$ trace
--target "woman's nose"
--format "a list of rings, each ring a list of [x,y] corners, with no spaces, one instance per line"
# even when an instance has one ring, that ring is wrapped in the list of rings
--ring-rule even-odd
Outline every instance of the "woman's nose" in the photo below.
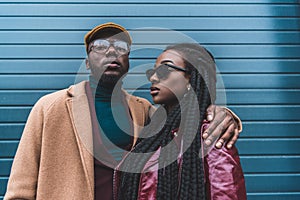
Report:
[[[155,72],[150,78],[151,79],[149,79],[151,83],[154,83],[159,82],[159,78],[157,76]]]

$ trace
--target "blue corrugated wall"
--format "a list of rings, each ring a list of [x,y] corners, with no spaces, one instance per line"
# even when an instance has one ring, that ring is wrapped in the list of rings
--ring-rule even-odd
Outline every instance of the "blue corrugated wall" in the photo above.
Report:
[[[246,179],[248,200],[300,199],[300,77],[300,4],[298,0],[157,0],[113,0],[109,1],[85,0],[0,0],[0,200],[4,195],[12,161],[28,114],[34,103],[43,95],[68,86],[74,83],[74,79],[85,57],[83,35],[95,25],[112,20],[132,30],[142,27],[160,27],[178,31],[193,38],[211,50],[216,57],[217,63],[226,88],[227,105],[239,115],[244,123],[244,130],[237,144],[239,149]],[[159,51],[152,48],[131,52],[131,67],[153,62]],[[145,80],[139,70],[129,75],[129,81],[124,85],[129,89],[135,88],[137,83]],[[146,44],[147,37],[141,37],[133,31],[135,46]],[[145,87],[140,87],[137,93],[150,99]]]

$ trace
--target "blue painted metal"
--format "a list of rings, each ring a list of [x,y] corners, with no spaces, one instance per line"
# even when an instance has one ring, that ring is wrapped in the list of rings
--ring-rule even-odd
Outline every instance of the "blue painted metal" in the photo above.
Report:
[[[0,200],[3,199],[11,165],[27,117],[33,105],[41,96],[73,84],[76,76],[80,70],[80,78],[85,80],[87,72],[83,70],[85,54],[83,36],[88,30],[98,24],[109,21],[119,23],[130,29],[134,43],[131,55],[130,72],[124,83],[125,88],[138,95],[151,99],[147,90],[149,86],[143,73],[147,69],[153,66],[156,57],[166,45],[179,41],[177,36],[167,31],[155,32],[142,32],[135,29],[145,27],[158,27],[174,30],[191,37],[212,51],[216,58],[218,69],[226,88],[227,105],[240,116],[244,123],[244,130],[237,144],[241,157],[246,179],[248,199],[253,200],[300,199],[300,167],[300,134],[300,26],[300,5],[298,0],[144,0],[108,0],[99,2],[98,0],[22,0],[0,0],[0,196]],[[222,85],[218,82],[218,91],[223,92]],[[143,50],[135,50],[142,46]]]

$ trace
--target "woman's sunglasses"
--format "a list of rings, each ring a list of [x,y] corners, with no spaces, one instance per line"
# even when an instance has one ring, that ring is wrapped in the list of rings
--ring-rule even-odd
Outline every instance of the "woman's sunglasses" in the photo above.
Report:
[[[146,71],[146,75],[148,80],[150,81],[150,78],[156,73],[158,79],[167,79],[171,72],[175,70],[174,69],[179,71],[186,72],[187,72],[187,70],[181,67],[176,66],[169,64],[165,63],[160,65],[155,69],[150,69]]]

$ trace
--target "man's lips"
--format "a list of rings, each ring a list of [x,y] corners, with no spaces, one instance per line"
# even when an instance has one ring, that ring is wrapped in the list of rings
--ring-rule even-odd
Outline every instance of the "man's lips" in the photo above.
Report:
[[[104,65],[104,66],[106,69],[107,70],[120,68],[121,66],[119,62],[115,61],[108,61],[110,62],[106,62]]]
[[[160,89],[156,87],[150,87],[150,93],[153,97],[154,96],[158,94]]]

